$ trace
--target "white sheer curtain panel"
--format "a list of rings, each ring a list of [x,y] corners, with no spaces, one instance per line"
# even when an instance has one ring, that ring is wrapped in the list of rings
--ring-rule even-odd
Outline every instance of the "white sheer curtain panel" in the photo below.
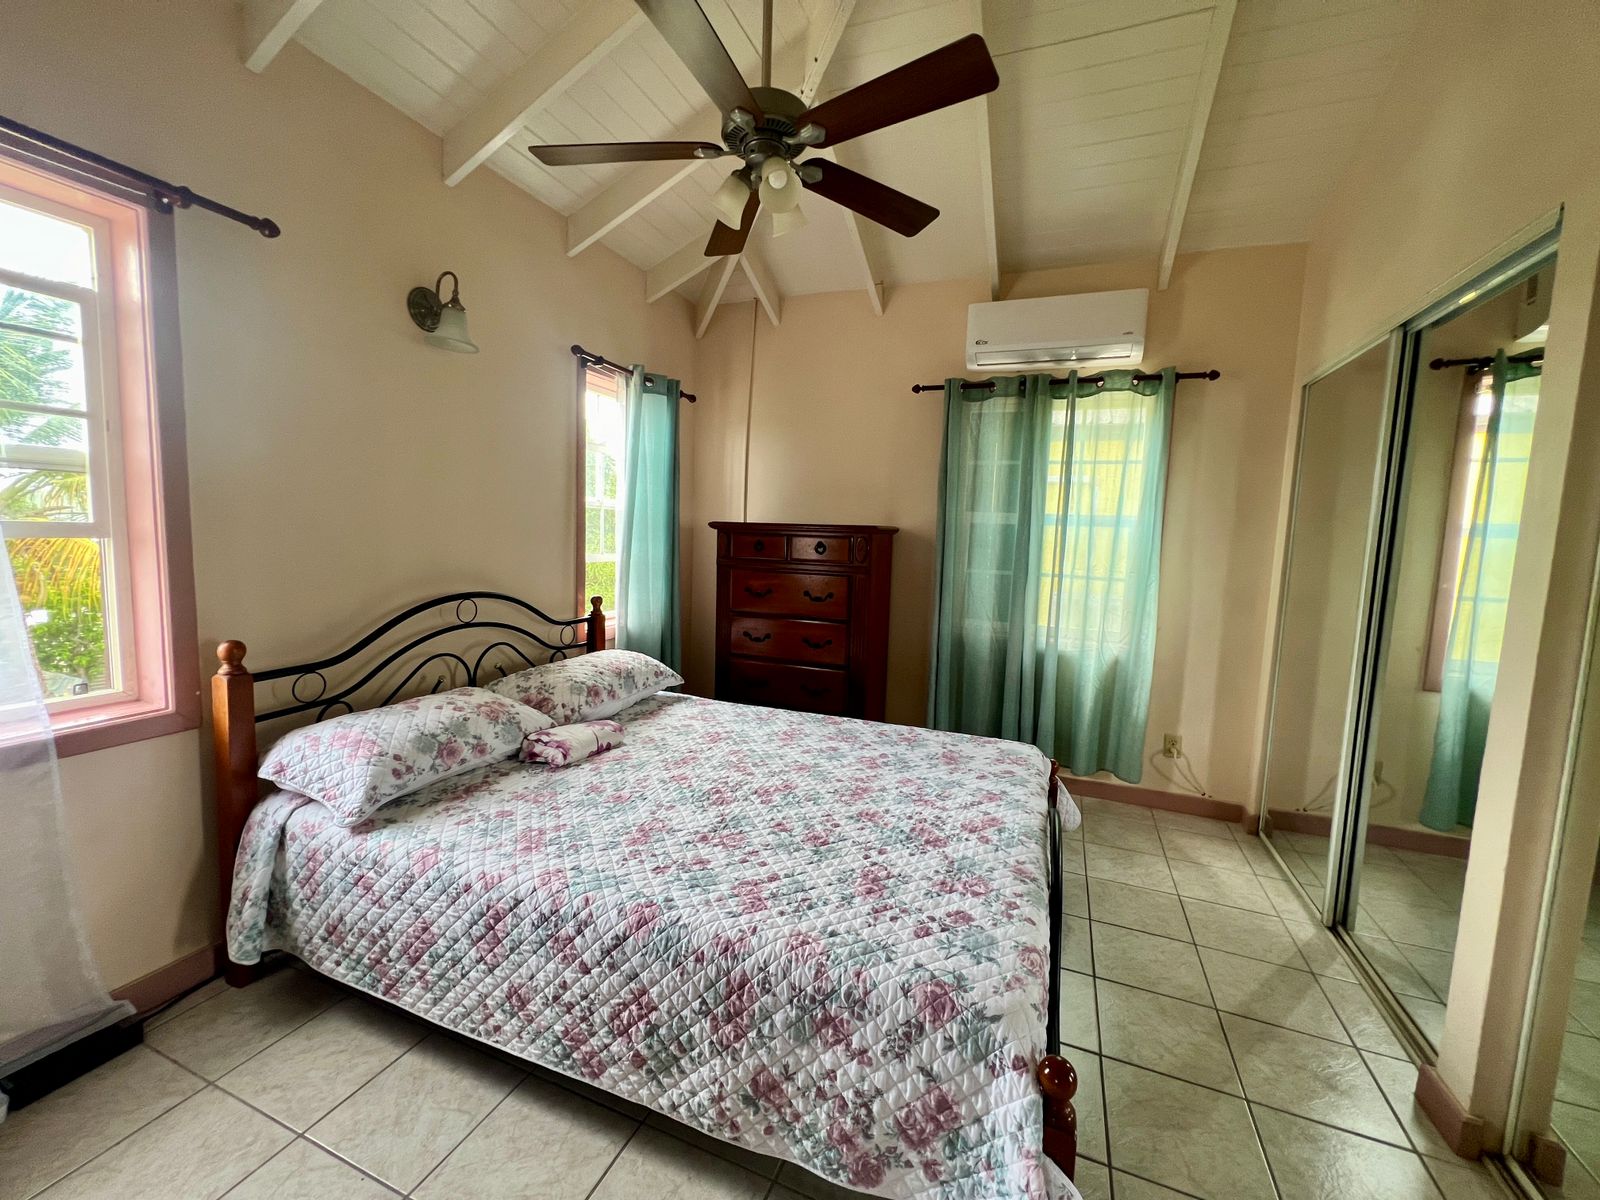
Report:
[[[10,567],[0,564],[0,838],[6,846],[6,862],[0,866],[0,1077],[131,1011],[130,1005],[113,1001],[106,992],[86,943],[69,869],[55,749],[33,652]],[[0,1120],[4,1117],[5,1099],[0,1093]]]

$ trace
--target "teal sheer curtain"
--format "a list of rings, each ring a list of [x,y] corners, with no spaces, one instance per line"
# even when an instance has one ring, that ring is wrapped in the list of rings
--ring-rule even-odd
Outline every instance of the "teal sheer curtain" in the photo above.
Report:
[[[1158,380],[1135,382],[1131,371],[1105,372],[1103,385],[1081,382],[1075,373],[1057,385],[1046,374],[1004,379],[984,399],[973,401],[957,379],[946,382],[930,723],[940,728],[1031,742],[1077,775],[1107,770],[1132,783],[1141,778],[1156,624],[1161,528],[1175,370],[1169,367]]]
[[[681,666],[678,433],[680,381],[649,373],[636,364],[627,383],[625,402],[625,447],[619,553],[617,646],[650,655],[677,671]]]
[[[1420,822],[1442,832],[1473,823],[1479,781],[1502,644],[1539,390],[1538,365],[1509,360],[1501,351],[1493,363],[1492,403],[1477,440],[1470,516],[1463,542],[1451,615],[1432,757]]]

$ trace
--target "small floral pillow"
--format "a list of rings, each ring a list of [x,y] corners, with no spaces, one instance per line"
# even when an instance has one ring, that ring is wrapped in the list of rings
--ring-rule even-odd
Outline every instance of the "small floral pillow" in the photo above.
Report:
[[[525,704],[547,715],[556,726],[608,718],[662,690],[683,684],[682,677],[660,662],[641,653],[625,650],[603,650],[523,670],[486,685],[490,691]]]
[[[291,731],[270,748],[258,775],[280,787],[318,800],[332,811],[336,824],[349,827],[363,822],[382,805],[440,780],[516,755],[525,737],[550,727],[548,716],[481,688],[466,687],[343,716]]]
[[[520,757],[523,762],[546,764],[555,767],[567,766],[622,745],[624,736],[623,725],[610,719],[556,727],[529,735],[523,742]]]

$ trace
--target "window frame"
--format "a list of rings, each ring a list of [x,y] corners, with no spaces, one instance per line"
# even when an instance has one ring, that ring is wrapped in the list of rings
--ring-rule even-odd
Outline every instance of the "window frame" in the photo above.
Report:
[[[71,300],[81,306],[86,394],[83,416],[90,425],[86,462],[91,498],[90,522],[26,522],[32,536],[102,537],[111,545],[105,566],[108,617],[115,621],[114,690],[47,702],[58,754],[68,756],[196,728],[200,725],[199,676],[176,287],[177,275],[172,216],[0,156],[0,198],[91,229],[96,278],[93,291],[0,268],[0,282]]]
[[[588,612],[591,600],[587,587],[588,552],[587,547],[587,464],[588,460],[587,395],[592,390],[610,391],[621,404],[626,402],[621,378],[609,370],[580,361],[577,366],[576,383],[576,415],[577,427],[575,468],[576,542],[575,573],[579,612]],[[605,639],[608,645],[614,643],[617,633],[619,616],[615,606],[606,612]],[[618,564],[620,581],[620,523],[622,496],[619,486],[618,509]],[[605,381],[605,389],[590,389],[590,377]]]

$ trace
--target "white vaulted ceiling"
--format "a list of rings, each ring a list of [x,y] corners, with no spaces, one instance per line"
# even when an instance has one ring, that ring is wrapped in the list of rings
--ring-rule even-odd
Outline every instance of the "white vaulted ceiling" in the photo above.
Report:
[[[879,305],[878,285],[962,278],[1143,256],[1169,263],[1175,252],[1304,239],[1394,76],[1397,48],[1411,29],[1417,0],[775,0],[773,85],[800,93],[809,73],[819,101],[974,31],[985,34],[1001,77],[1000,89],[988,96],[844,144],[840,161],[941,209],[941,217],[914,240],[900,237],[813,195],[804,200],[809,226],[778,239],[759,222],[740,269],[698,255],[715,217],[708,200],[735,160],[546,169],[527,153],[529,143],[718,138],[719,118],[694,79],[629,0],[246,0],[245,56],[260,70],[289,36],[444,139],[440,173],[452,183],[478,168],[495,170],[567,217],[572,253],[601,242],[650,273],[650,292],[679,291],[699,304],[702,329],[718,302],[751,298],[760,279],[771,317],[781,313],[781,296],[861,288]],[[761,0],[700,0],[748,81],[758,82]]]

